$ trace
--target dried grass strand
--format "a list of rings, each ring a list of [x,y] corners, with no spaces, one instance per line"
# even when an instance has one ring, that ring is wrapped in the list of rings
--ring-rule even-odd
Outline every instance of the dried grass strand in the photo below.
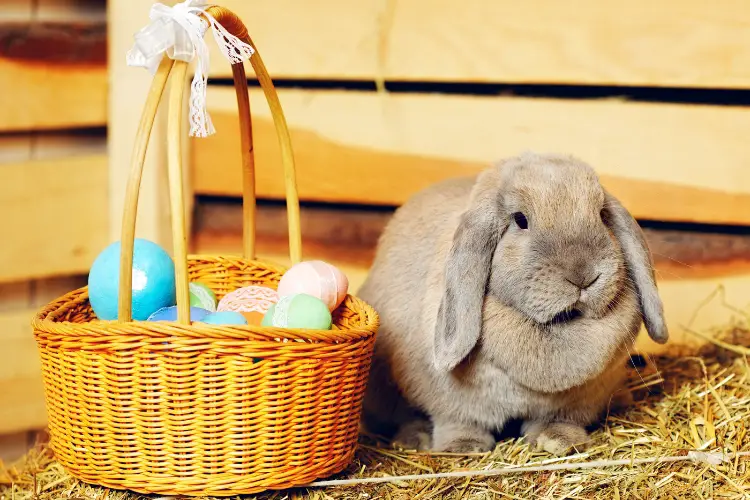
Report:
[[[552,464],[540,466],[512,466],[495,469],[407,475],[386,477],[358,478],[354,479],[316,481],[306,486],[311,487],[346,486],[373,483],[424,480],[447,478],[460,478],[484,476],[497,476],[516,473],[541,472],[612,467],[619,466],[628,466],[686,461],[696,461],[715,465],[735,458],[750,457],[750,451],[724,454],[717,452],[689,451],[687,455],[643,458],[637,459],[603,460],[584,462],[569,462]]]
[[[723,341],[711,335],[706,334],[690,328],[684,328],[686,332],[729,351],[745,356],[750,356],[750,348],[732,344]]]

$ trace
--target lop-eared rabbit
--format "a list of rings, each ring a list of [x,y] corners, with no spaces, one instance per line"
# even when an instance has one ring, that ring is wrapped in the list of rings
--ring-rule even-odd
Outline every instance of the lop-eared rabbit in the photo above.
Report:
[[[603,188],[593,168],[574,157],[525,153],[492,166],[475,177],[447,180],[419,192],[398,209],[381,236],[371,272],[357,295],[377,309],[381,322],[364,404],[363,427],[389,437],[402,446],[424,450],[462,452],[488,451],[495,447],[495,434],[510,420],[522,420],[521,434],[536,447],[558,455],[585,448],[590,439],[585,427],[595,422],[612,403],[627,404],[630,394],[621,390],[627,373],[626,359],[642,323],[653,341],[664,344],[669,338],[648,249],[639,225],[621,203]]]

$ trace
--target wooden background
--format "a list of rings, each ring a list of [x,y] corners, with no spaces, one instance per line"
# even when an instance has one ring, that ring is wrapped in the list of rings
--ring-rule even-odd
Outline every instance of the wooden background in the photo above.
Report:
[[[595,165],[609,186],[638,217],[663,220],[732,223],[750,223],[750,175],[746,167],[750,156],[743,131],[750,125],[750,112],[746,107],[635,101],[620,97],[634,91],[623,86],[681,87],[683,100],[686,88],[739,89],[750,87],[749,2],[724,1],[719,9],[706,0],[655,2],[639,0],[622,7],[595,0],[579,0],[572,4],[537,0],[523,2],[468,0],[462,4],[445,1],[324,1],[307,10],[296,0],[230,1],[222,2],[245,19],[263,58],[278,81],[337,81],[340,88],[355,82],[399,88],[410,82],[412,91],[375,91],[282,89],[281,96],[298,151],[300,192],[308,200],[398,205],[416,189],[445,177],[476,171],[495,159],[528,149],[573,152]],[[194,142],[194,185],[198,194],[237,195],[240,184],[240,169],[215,169],[216,163],[238,162],[239,149],[236,131]],[[258,91],[251,102],[259,141],[256,146],[262,166],[279,164],[269,114]],[[208,107],[222,131],[236,129],[236,111],[231,88],[216,88],[210,95]],[[490,84],[524,84],[516,93],[530,92],[529,85],[553,85],[557,88],[536,90],[537,94],[556,92],[565,98],[528,97],[523,95],[480,95],[494,91]],[[266,167],[259,182],[259,193],[271,197],[282,196],[282,178]],[[431,83],[473,83],[485,86],[457,86],[462,93],[443,94],[414,91],[414,82]],[[232,71],[212,44],[212,78],[230,78]],[[606,94],[592,86],[620,86]],[[586,93],[603,97],[575,98]],[[494,92],[515,90],[496,86]]]
[[[365,278],[378,237],[394,208],[422,187],[445,178],[477,172],[491,162],[527,149],[572,153],[595,165],[605,183],[643,223],[653,252],[670,327],[676,342],[695,342],[685,328],[704,330],[746,317],[750,304],[750,79],[750,0],[671,0],[619,3],[579,0],[571,2],[488,0],[398,0],[295,0],[221,0],[244,19],[276,83],[292,135],[298,166],[305,258],[323,258],[340,266],[349,276],[354,292]],[[46,425],[38,359],[28,319],[42,304],[85,283],[87,270],[102,247],[119,237],[124,192],[135,133],[151,76],[145,70],[124,65],[133,34],[147,23],[151,0],[4,0],[0,15],[0,198],[6,221],[6,235],[0,248],[0,459],[16,456],[29,446],[29,433]],[[241,233],[239,139],[230,68],[208,35],[212,70],[207,102],[218,133],[210,138],[185,140],[187,188],[191,193],[191,244],[195,252],[239,253]],[[248,63],[258,175],[260,256],[288,264],[282,177],[278,144],[266,104],[255,83]],[[167,139],[160,114],[150,143],[139,208],[137,234],[171,248],[164,156]],[[638,348],[654,353],[659,347],[645,339]]]
[[[107,31],[105,2],[77,0],[5,0],[0,8],[0,202],[5,220],[5,234],[0,245],[0,458],[12,458],[23,452],[30,442],[28,432],[44,427],[46,419],[39,361],[29,322],[35,311],[44,304],[73,288],[85,285],[87,271],[96,255],[108,242],[108,164],[107,157],[108,77],[106,53]]]

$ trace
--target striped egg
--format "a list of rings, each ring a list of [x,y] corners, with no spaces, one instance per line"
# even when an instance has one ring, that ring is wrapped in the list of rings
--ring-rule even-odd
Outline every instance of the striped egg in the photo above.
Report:
[[[348,279],[345,274],[336,267],[323,261],[314,260],[299,263],[291,267],[282,277],[278,286],[279,297],[289,296],[302,293],[318,298],[325,303],[331,313],[345,300],[348,289]]]

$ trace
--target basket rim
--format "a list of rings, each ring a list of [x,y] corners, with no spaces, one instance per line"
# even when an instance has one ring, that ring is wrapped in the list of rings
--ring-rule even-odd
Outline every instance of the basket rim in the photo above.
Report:
[[[270,327],[257,325],[218,325],[196,322],[187,325],[172,321],[162,321],[154,322],[133,320],[128,322],[95,319],[84,323],[69,321],[61,321],[49,317],[59,312],[88,301],[88,286],[84,286],[66,293],[44,305],[33,315],[31,325],[35,333],[49,334],[64,337],[111,337],[115,335],[137,336],[162,339],[179,337],[193,339],[210,340],[270,342],[277,344],[282,340],[299,340],[335,344],[362,340],[375,335],[379,327],[379,316],[374,308],[361,299],[348,293],[341,306],[357,312],[364,318],[365,326],[357,328],[341,328],[335,326],[330,330],[314,329]],[[246,264],[258,264],[272,272],[284,273],[286,267],[274,263],[256,259],[247,259],[240,256],[225,256],[192,254],[188,256],[189,265],[192,261],[214,261],[233,262],[240,261]]]

